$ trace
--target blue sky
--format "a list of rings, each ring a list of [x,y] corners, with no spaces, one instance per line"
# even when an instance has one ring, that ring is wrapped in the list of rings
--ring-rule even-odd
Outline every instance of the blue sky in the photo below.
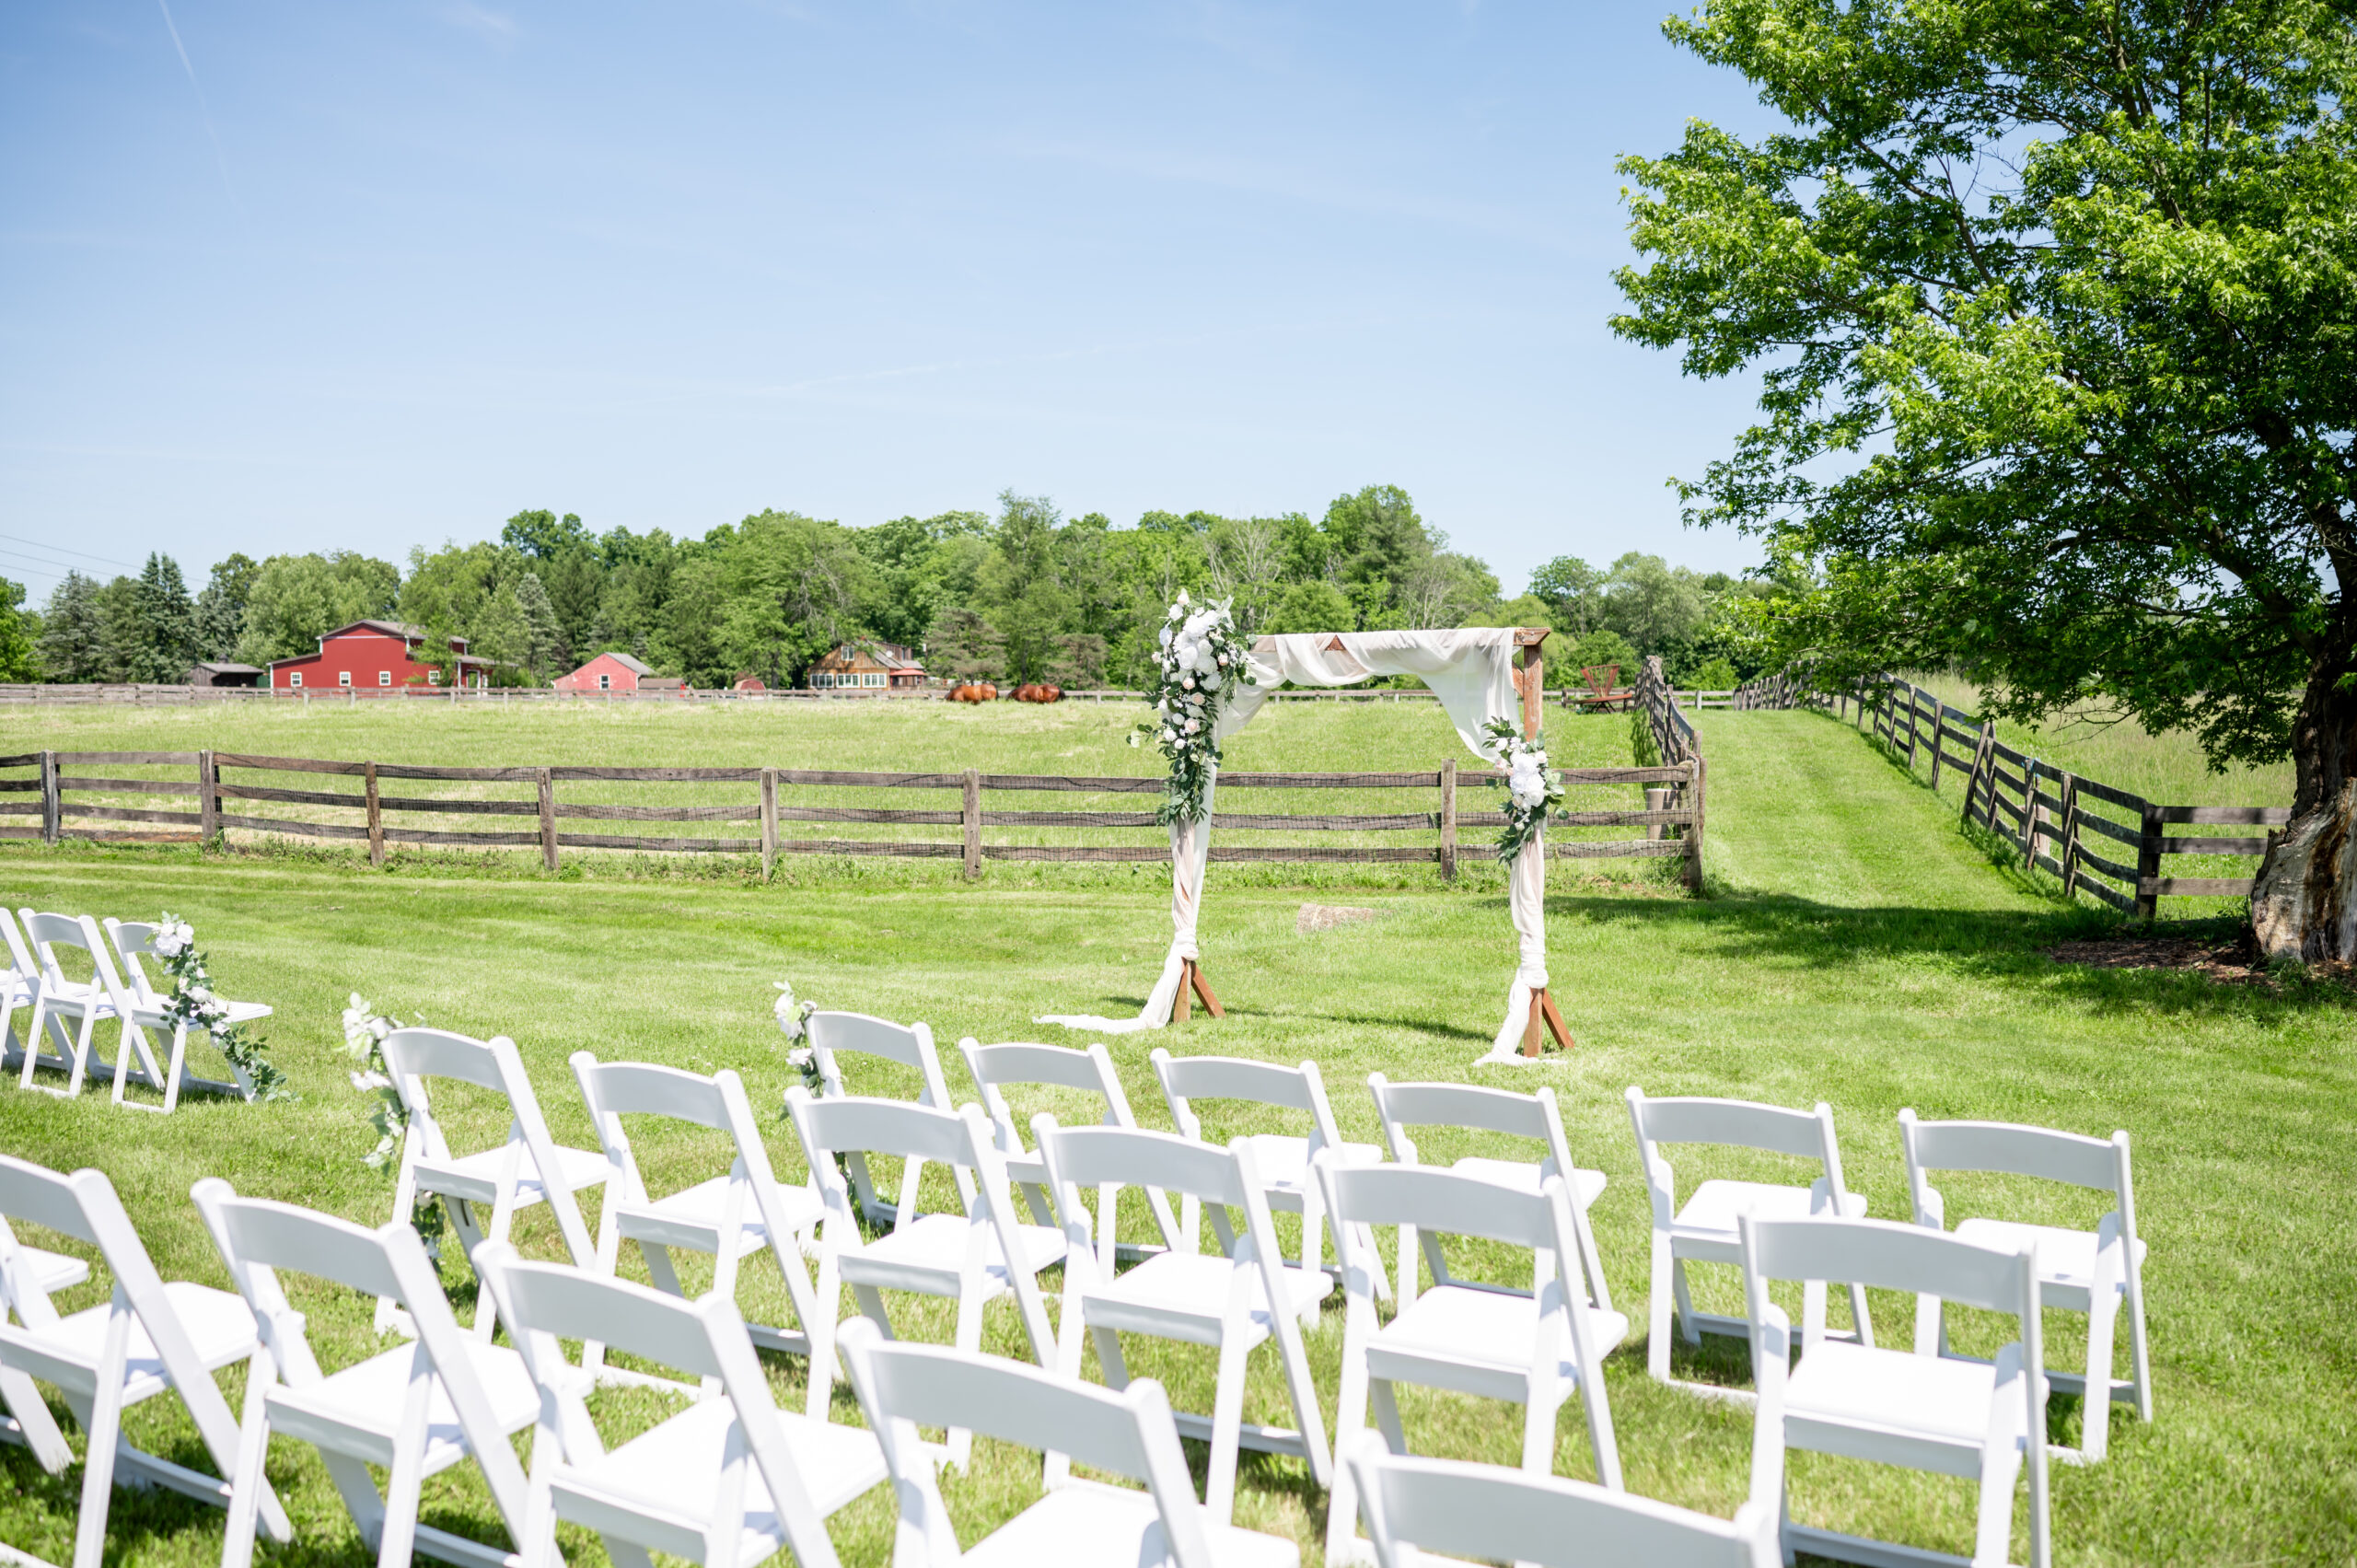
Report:
[[[1748,386],[1682,380],[1673,359],[1611,338],[1612,268],[1629,259],[1614,156],[1668,149],[1689,116],[1752,128],[1762,114],[1740,82],[1670,50],[1658,0],[1631,5],[318,5],[96,0],[0,9],[0,569],[42,598],[67,564],[110,573],[166,549],[197,582],[220,555],[350,547],[400,561],[411,547],[485,537],[526,506],[691,536],[768,505],[859,524],[991,503],[1007,486],[1128,524],[1144,508],[1318,512],[1337,493],[1388,482],[1515,587],[1540,560],[1640,549],[1724,570],[1758,559],[1739,536],[1682,530],[1665,477],[1697,473],[1747,420]]]

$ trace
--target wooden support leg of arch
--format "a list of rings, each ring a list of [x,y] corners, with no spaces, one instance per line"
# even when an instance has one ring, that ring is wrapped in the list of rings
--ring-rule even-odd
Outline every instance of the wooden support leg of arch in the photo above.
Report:
[[[1201,998],[1206,1011],[1214,1018],[1225,1018],[1224,1009],[1204,977],[1198,962],[1192,959],[1183,959],[1181,981],[1174,999],[1171,1022],[1188,1022],[1190,1016],[1190,993]]]
[[[1527,1058],[1539,1057],[1542,1050],[1541,1028],[1551,1033],[1558,1046],[1565,1050],[1573,1049],[1573,1041],[1548,990],[1543,987],[1535,993],[1527,1025],[1522,1053]]]

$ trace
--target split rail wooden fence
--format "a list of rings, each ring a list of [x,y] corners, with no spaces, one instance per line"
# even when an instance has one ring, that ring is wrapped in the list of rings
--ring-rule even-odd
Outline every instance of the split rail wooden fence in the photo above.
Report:
[[[375,864],[397,845],[491,850],[535,849],[552,871],[563,850],[759,854],[767,877],[781,854],[958,858],[970,877],[987,861],[1163,862],[1170,852],[1153,810],[1163,779],[959,772],[883,772],[759,767],[672,768],[579,766],[463,767],[274,757],[226,752],[43,751],[0,757],[0,840],[211,842],[229,835],[365,842]],[[1214,817],[1213,862],[1431,863],[1454,880],[1461,854],[1488,855],[1487,842],[1460,842],[1462,830],[1502,827],[1503,812],[1460,807],[1460,786],[1503,781],[1496,771],[1459,768],[1452,759],[1433,771],[1388,772],[1230,772],[1219,779],[1220,804],[1245,798],[1308,809],[1219,810]],[[1549,831],[1554,858],[1683,857],[1689,881],[1699,884],[1703,815],[1701,763],[1698,756],[1657,767],[1563,770],[1568,787],[1615,792],[1627,803],[1645,785],[1671,791],[1662,807],[1576,810]],[[1411,809],[1334,812],[1320,804],[1392,804],[1396,792],[1426,796]],[[1041,795],[1081,796],[1080,809],[1028,809],[1006,800]],[[1643,828],[1642,839],[1580,837],[1579,830]],[[500,819],[477,830],[437,825],[449,816]],[[1267,836],[1306,831],[1323,842],[1269,842]],[[922,828],[957,828],[958,838],[909,835]],[[620,830],[623,823],[668,824],[674,831]],[[1071,842],[1109,831],[1131,842]]]
[[[1871,733],[1901,754],[1911,771],[1927,758],[1931,786],[1937,791],[1944,772],[1965,780],[1961,819],[2013,842],[2026,861],[2060,877],[2067,897],[2081,893],[2137,918],[2154,919],[2161,897],[2249,897],[2256,877],[2165,875],[2169,859],[2186,856],[2257,857],[2265,854],[2273,838],[2171,833],[2172,827],[2281,827],[2291,819],[2288,807],[2164,805],[2060,768],[1996,739],[1991,726],[1945,703],[1929,691],[1893,676],[1879,677],[1829,691],[1796,670],[1754,681],[1737,694],[1738,708],[1821,707]]]

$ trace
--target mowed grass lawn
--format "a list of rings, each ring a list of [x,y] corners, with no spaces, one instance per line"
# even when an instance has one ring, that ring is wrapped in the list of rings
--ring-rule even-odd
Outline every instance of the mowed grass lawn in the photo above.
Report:
[[[2054,1471],[2056,1558],[2063,1562],[2346,1562],[2357,1554],[2356,1359],[2342,1318],[2357,1293],[2350,1214],[2352,1005],[2338,988],[2222,988],[2186,975],[2063,968],[2040,949],[2105,925],[1992,865],[1957,834],[1948,805],[1899,778],[1866,744],[1812,714],[1712,714],[1701,720],[1712,780],[1709,898],[1559,875],[1550,892],[1550,973],[1579,1047],[1535,1067],[1475,1067],[1502,1007],[1513,954],[1495,880],[1306,888],[1291,871],[1214,866],[1203,922],[1204,960],[1230,1017],[1109,1042],[1142,1119],[1168,1125],[1146,1058],[1152,1047],[1319,1063],[1347,1136],[1379,1141],[1365,1074],[1555,1087],[1579,1158],[1612,1179],[1593,1212],[1615,1304],[1638,1325],[1606,1371],[1630,1488],[1725,1516],[1744,1499],[1751,1434],[1747,1413],[1655,1387],[1643,1375],[1648,1216],[1621,1091],[1723,1094],[1834,1109],[1849,1180],[1883,1217],[1906,1215],[1895,1114],[1984,1117],[2134,1136],[2159,1415],[2150,1427],[2119,1412],[2105,1465]],[[0,892],[11,905],[193,919],[226,992],[274,1004],[271,1040],[301,1100],[265,1107],[192,1102],[168,1121],[0,1087],[0,1149],[60,1167],[97,1164],[111,1175],[166,1274],[226,1283],[186,1195],[199,1176],[381,1224],[390,1180],[358,1162],[374,1141],[342,1052],[336,1016],[352,990],[401,1017],[518,1041],[560,1140],[593,1143],[565,1063],[573,1051],[738,1072],[773,1107],[789,1079],[766,1014],[774,978],[828,1004],[930,1022],[938,1040],[1065,1038],[1034,1015],[1136,1007],[1167,940],[1167,890],[1156,874],[993,865],[976,885],[868,865],[801,865],[777,884],[681,875],[455,874],[426,862],[372,873],[359,860],[6,846]],[[788,765],[1024,767],[1110,772],[1120,714],[830,713],[795,730]],[[1792,1469],[1797,1519],[1968,1551],[1974,1494],[1964,1482],[1805,1457]],[[584,727],[581,751],[552,756],[541,730],[502,735],[484,716],[453,747],[430,721],[341,748],[321,729],[253,749],[435,761],[598,760],[627,735],[628,761],[730,761],[734,718],[645,731]],[[1429,767],[1452,744],[1433,707],[1277,710],[1231,751],[1235,767]],[[70,1551],[78,1469],[50,1479],[19,1448],[0,1449],[0,1541],[56,1562]],[[176,1497],[116,1494],[110,1559],[211,1563],[221,1550],[220,1515]],[[311,1451],[277,1444],[271,1469],[296,1519],[298,1546],[266,1559],[366,1559]],[[1515,1462],[1519,1420],[1468,1399],[1406,1397],[1410,1441],[1422,1452]],[[1237,1521],[1295,1536],[1315,1562],[1325,1507],[1300,1462],[1246,1456]],[[1035,1496],[1037,1461],[989,1445],[946,1489],[970,1541]],[[75,739],[14,736],[21,745],[185,747],[214,714],[105,713]],[[1948,1202],[2092,1225],[2094,1202],[1952,1178]],[[322,1290],[304,1296],[315,1340],[337,1365],[371,1350],[365,1307]],[[1135,1342],[1132,1369],[1164,1378],[1181,1408],[1209,1409],[1209,1353]],[[464,1467],[428,1484],[431,1521],[501,1539],[481,1482]],[[846,1562],[888,1562],[892,1502],[881,1488],[833,1522]],[[658,1190],[718,1169],[713,1144],[641,1128],[639,1144]],[[203,1465],[186,1421],[157,1400],[130,1423],[142,1445]],[[1376,906],[1376,923],[1296,935],[1305,897]],[[1330,1429],[1341,1333],[1338,1304],[1309,1343]],[[1715,1340],[1677,1362],[1688,1376],[1745,1381],[1741,1351]],[[1778,1166],[1673,1150],[1681,1184]],[[1247,1416],[1286,1421],[1275,1365],[1256,1361]],[[2083,1318],[2049,1314],[2049,1357],[2065,1369],[2084,1353]],[[1593,1474],[1579,1414],[1560,1423],[1557,1471]],[[661,1413],[652,1394],[600,1395],[617,1431]],[[744,1301],[757,1317],[784,1314],[773,1270],[754,1264]],[[1701,1307],[1733,1312],[1740,1300],[1731,1271],[1698,1271]],[[904,1333],[946,1339],[946,1312],[894,1302]],[[1913,1303],[1876,1296],[1878,1335],[1906,1343]],[[989,1345],[1021,1354],[1021,1330],[1006,1307],[990,1315]],[[802,1155],[784,1122],[770,1133],[779,1174],[799,1179]],[[771,1358],[781,1400],[798,1404],[802,1365]],[[519,1230],[528,1251],[554,1255],[553,1228],[537,1217]],[[1513,1144],[1434,1135],[1429,1158]],[[1218,1136],[1284,1125],[1230,1107]],[[1017,1109],[1081,1113],[1075,1101],[1017,1096]],[[2057,1400],[2057,1435],[2076,1440],[2076,1401]],[[445,1274],[465,1314],[473,1286],[455,1260]],[[599,1555],[593,1539],[566,1536],[575,1562]],[[1510,1278],[1511,1258],[1473,1260]]]

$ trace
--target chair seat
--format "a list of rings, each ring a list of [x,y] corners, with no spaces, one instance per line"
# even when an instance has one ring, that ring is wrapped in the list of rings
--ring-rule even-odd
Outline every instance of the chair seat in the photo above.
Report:
[[[239,1295],[189,1282],[166,1282],[162,1290],[201,1363],[210,1371],[250,1356],[257,1341],[252,1313]],[[6,1359],[52,1381],[64,1366],[94,1371],[102,1357],[112,1304],[103,1303],[64,1317],[49,1329],[34,1330],[15,1324],[0,1330],[11,1342]],[[124,1400],[127,1404],[149,1398],[170,1386],[165,1366],[144,1323],[134,1316],[128,1330]],[[46,1372],[42,1363],[55,1361]]]
[[[1987,1363],[1921,1355],[1829,1340],[1801,1356],[1785,1387],[1787,1423],[1812,1421],[1978,1450],[1989,1433],[1996,1369]],[[2018,1438],[2026,1414],[2021,1400],[2007,1404],[2009,1431]]]
[[[842,1255],[841,1269],[844,1282],[872,1283],[890,1288],[923,1289],[929,1287],[913,1282],[922,1275],[954,1275],[963,1267],[973,1226],[966,1216],[948,1214],[922,1214],[886,1236]],[[1066,1249],[1065,1234],[1055,1226],[1023,1225],[1016,1227],[1034,1273],[1062,1259]],[[986,1272],[998,1291],[1010,1289],[1004,1258],[994,1231],[985,1229]]]
[[[1445,1283],[1428,1290],[1369,1341],[1370,1365],[1376,1376],[1386,1376],[1386,1364],[1399,1369],[1406,1363],[1449,1364],[1521,1377],[1532,1364],[1539,1318],[1538,1301],[1528,1295]],[[1629,1321],[1621,1313],[1585,1307],[1598,1357],[1608,1354],[1628,1333]],[[1575,1378],[1579,1369],[1569,1360],[1559,1364],[1559,1376]]]
[[[1077,1481],[1050,1493],[960,1556],[963,1568],[1033,1568],[1052,1563],[1061,1568],[1159,1568],[1170,1561],[1158,1510],[1149,1493]],[[1298,1568],[1299,1553],[1294,1542],[1271,1535],[1216,1524],[1205,1516],[1204,1528],[1213,1560],[1224,1568]]]
[[[1306,1192],[1312,1184],[1308,1138],[1279,1134],[1259,1134],[1246,1138],[1262,1183],[1273,1193],[1299,1195]],[[1384,1152],[1375,1144],[1347,1142],[1339,1145],[1341,1160],[1346,1165],[1372,1165],[1381,1163]]]
[[[1089,1292],[1085,1306],[1086,1321],[1120,1330],[1165,1335],[1191,1319],[1199,1332],[1170,1335],[1203,1344],[1216,1343],[1234,1284],[1235,1264],[1220,1255],[1164,1252],[1154,1255],[1105,1287]],[[1335,1282],[1326,1272],[1286,1266],[1281,1271],[1288,1296],[1286,1313],[1295,1317],[1333,1292]],[[1251,1342],[1257,1344],[1274,1330],[1269,1316],[1266,1288],[1257,1269],[1251,1276]]]
[[[2083,1308],[2093,1287],[2098,1252],[2098,1238],[2095,1232],[1980,1218],[1963,1220],[1954,1231],[1959,1238],[2006,1252],[2017,1252],[2026,1242],[2037,1242],[2039,1282],[2047,1294],[2059,1286]],[[2146,1254],[2146,1245],[2140,1237],[2135,1243],[2135,1260],[2140,1266]],[[2114,1279],[2113,1290],[2125,1292],[2125,1275]],[[2047,1305],[2067,1305],[2072,1303],[2050,1301]]]
[[[1449,1167],[1454,1173],[1536,1193],[1541,1189],[1539,1163],[1523,1162],[1469,1156],[1457,1161]],[[1574,1167],[1571,1174],[1573,1193],[1582,1209],[1590,1207],[1608,1184],[1606,1173]]]
[[[1740,1247],[1736,1221],[1747,1208],[1757,1218],[1776,1220],[1808,1217],[1812,1214],[1813,1193],[1805,1187],[1712,1179],[1701,1184],[1673,1221],[1671,1231],[1674,1240],[1720,1244],[1731,1249]],[[1842,1214],[1857,1218],[1867,1212],[1863,1194],[1847,1193]],[[1724,1260],[1738,1260],[1732,1251]]]
[[[704,1522],[718,1511],[718,1491],[729,1434],[737,1411],[727,1400],[704,1400],[586,1465],[568,1469],[557,1479],[558,1493],[603,1494],[649,1510]],[[818,1513],[827,1516],[887,1479],[888,1470],[876,1438],[865,1430],[831,1424],[781,1411],[777,1416],[790,1460]],[[757,1465],[746,1472],[747,1529],[782,1544],[785,1535]]]
[[[273,1429],[336,1451],[353,1453],[381,1467],[390,1466],[416,1349],[406,1343],[356,1364],[307,1387],[280,1386],[270,1392]],[[509,1434],[533,1423],[540,1411],[540,1395],[519,1354],[511,1348],[467,1340],[463,1342],[496,1426]],[[463,1434],[446,1389],[437,1379],[428,1405],[426,1467],[429,1474],[455,1462],[466,1453]]]
[[[615,1211],[621,1236],[629,1239],[711,1250],[724,1219],[730,1178],[722,1175],[652,1202],[620,1204]],[[818,1197],[807,1188],[781,1186],[778,1190],[789,1224],[797,1235],[816,1223],[823,1211]],[[749,1192],[744,1201],[736,1251],[738,1257],[768,1246],[767,1225]]]
[[[17,1251],[30,1266],[36,1288],[46,1294],[52,1293],[84,1283],[89,1277],[89,1266],[81,1260],[39,1248],[19,1245]]]
[[[421,1189],[482,1204],[494,1203],[499,1178],[509,1152],[503,1145],[451,1160],[421,1160],[414,1166]],[[610,1167],[603,1153],[558,1145],[556,1149],[562,1179],[570,1191],[604,1182]],[[517,1154],[517,1207],[526,1207],[546,1201],[546,1191],[528,1149]]]

